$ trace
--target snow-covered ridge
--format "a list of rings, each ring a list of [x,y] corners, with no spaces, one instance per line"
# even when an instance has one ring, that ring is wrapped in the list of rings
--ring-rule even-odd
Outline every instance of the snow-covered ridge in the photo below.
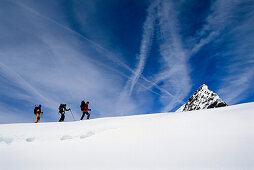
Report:
[[[0,124],[0,170],[68,170],[73,169],[77,170],[90,169],[116,170],[123,169],[150,169],[154,170],[161,169],[184,169],[188,170],[201,169],[254,169],[254,152],[253,148],[254,138],[254,103],[248,103],[239,105],[224,107],[216,109],[209,109],[189,112],[169,113],[120,117],[106,118],[69,122],[34,123],[14,124]]]
[[[179,108],[176,112],[180,112],[187,111],[197,110],[213,108],[222,107],[227,105],[217,94],[210,90],[209,90],[207,85],[203,84],[189,99],[186,103]]]

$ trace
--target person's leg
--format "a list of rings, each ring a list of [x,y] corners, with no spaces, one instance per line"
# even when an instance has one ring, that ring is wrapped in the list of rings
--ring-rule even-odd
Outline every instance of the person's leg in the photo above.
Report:
[[[65,114],[61,114],[61,118],[59,119],[59,123],[60,122],[64,121],[65,116],[63,115]]]
[[[90,117],[90,115],[87,111],[87,121]]]
[[[36,117],[35,123],[39,122],[40,118],[40,113],[39,115],[37,112]]]
[[[84,120],[83,119],[85,115],[84,111],[80,120]]]
[[[60,123],[62,118],[62,113],[61,116],[59,120]]]

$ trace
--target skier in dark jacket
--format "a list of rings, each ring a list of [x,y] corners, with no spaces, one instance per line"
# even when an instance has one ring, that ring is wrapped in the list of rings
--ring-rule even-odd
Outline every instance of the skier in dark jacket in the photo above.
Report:
[[[89,102],[86,102],[86,103],[83,101],[82,101],[80,106],[81,108],[81,110],[83,113],[80,120],[84,120],[83,119],[86,113],[87,115],[87,121],[90,117],[90,114],[87,112],[92,110],[87,108],[89,107],[88,106]]]
[[[35,123],[39,122],[40,118],[40,114],[43,114],[43,112],[41,112],[41,105],[37,106],[39,107],[35,106],[34,111],[35,116],[36,114],[36,118]]]
[[[66,109],[66,104],[60,104],[59,109],[59,113],[61,114],[61,118],[59,119],[59,123],[60,122],[64,121],[65,117],[65,114],[64,116],[65,112],[65,111],[69,111],[72,109],[68,108],[70,109]]]

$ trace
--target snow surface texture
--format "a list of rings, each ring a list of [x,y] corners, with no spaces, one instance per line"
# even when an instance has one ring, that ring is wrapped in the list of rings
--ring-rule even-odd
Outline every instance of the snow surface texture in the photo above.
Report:
[[[207,85],[203,84],[190,98],[186,103],[179,108],[176,112],[190,111],[195,110],[205,109],[221,107],[227,106],[227,104],[215,93],[210,90],[209,90]]]
[[[243,170],[247,169],[254,170],[254,103],[249,103],[240,105],[211,109],[186,112],[179,112],[121,117],[105,118],[72,122],[68,122],[15,124],[4,124],[0,125],[0,170],[41,170],[100,169],[104,170],[141,169],[152,169],[156,170],[167,169],[179,169],[183,170],[210,169]]]

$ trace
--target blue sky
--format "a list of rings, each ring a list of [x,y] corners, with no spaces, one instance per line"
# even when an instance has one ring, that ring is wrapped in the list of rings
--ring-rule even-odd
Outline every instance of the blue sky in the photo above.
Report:
[[[209,89],[217,93],[224,101],[230,105],[254,101],[254,9],[254,2],[250,0],[219,0],[215,1],[191,0],[145,0],[141,1],[119,0],[88,0],[84,1],[76,0],[46,0],[42,1],[22,0],[0,0],[0,123],[34,122],[33,108],[35,104],[42,104],[43,115],[41,121],[55,121],[59,120],[58,109],[59,103],[65,103],[72,109],[77,120],[82,115],[79,107],[81,100],[90,100],[91,118],[176,111],[202,84],[207,84]],[[67,112],[66,120],[71,121],[73,117]]]

